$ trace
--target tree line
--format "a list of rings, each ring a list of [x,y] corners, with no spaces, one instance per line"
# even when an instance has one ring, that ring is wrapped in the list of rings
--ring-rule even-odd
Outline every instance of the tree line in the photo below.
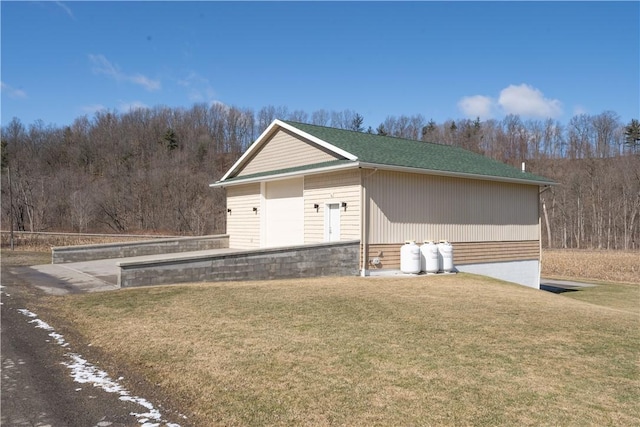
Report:
[[[389,116],[375,128],[364,128],[364,117],[352,110],[334,111],[320,110],[309,113],[284,107],[267,106],[257,111],[218,104],[197,104],[188,109],[163,107],[136,109],[128,112],[100,111],[92,117],[81,116],[68,126],[51,126],[39,120],[26,126],[17,117],[1,129],[2,155],[2,228],[30,231],[69,231],[198,235],[225,232],[225,190],[208,188],[208,184],[218,180],[275,118],[458,146],[518,167],[524,161],[528,171],[553,179],[560,184],[542,192],[543,244],[548,247],[571,248],[634,249],[640,248],[640,125],[636,119],[625,125],[615,112],[607,111],[594,115],[575,115],[565,125],[556,120],[524,120],[514,114],[499,120],[448,120],[439,124],[420,115]]]

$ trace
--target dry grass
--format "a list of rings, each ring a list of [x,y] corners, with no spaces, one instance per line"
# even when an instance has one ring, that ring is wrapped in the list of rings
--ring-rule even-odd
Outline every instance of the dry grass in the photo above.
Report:
[[[607,307],[632,312],[638,312],[640,305],[640,285],[634,284],[622,284],[602,283],[595,287],[585,288],[575,292],[567,292],[562,295],[573,299]]]
[[[581,279],[595,281],[640,284],[640,251],[608,251],[586,250],[543,250],[542,274],[546,277]]]
[[[131,237],[123,236],[68,234],[51,235],[47,234],[36,234],[16,232],[14,238],[14,251],[28,251],[32,252],[41,251],[50,251],[52,247],[112,243],[127,242],[152,239],[153,235],[147,237],[133,236]],[[10,238],[9,233],[2,232],[0,240],[0,245],[3,251],[10,251]]]
[[[11,250],[7,248],[2,248],[0,252],[1,265],[2,267],[15,266],[26,266],[39,265],[51,263],[51,255],[50,251],[38,251],[22,249],[20,250]]]
[[[179,407],[191,415],[191,425],[522,425],[636,425],[640,424],[639,331],[640,310],[618,310],[577,301],[558,295],[460,273],[454,276],[406,278],[329,278],[245,283],[223,283],[122,290],[117,292],[50,298],[46,304],[75,327],[93,346],[136,369],[174,398]]]

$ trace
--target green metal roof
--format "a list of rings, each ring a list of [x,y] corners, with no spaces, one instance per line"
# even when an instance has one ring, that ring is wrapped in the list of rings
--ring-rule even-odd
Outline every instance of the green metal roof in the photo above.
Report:
[[[503,163],[458,147],[440,144],[379,135],[313,125],[290,121],[284,121],[289,125],[356,156],[360,162],[399,167],[403,167],[445,172],[486,176],[490,178],[503,178],[530,181],[541,184],[555,184],[552,180],[526,172]]]

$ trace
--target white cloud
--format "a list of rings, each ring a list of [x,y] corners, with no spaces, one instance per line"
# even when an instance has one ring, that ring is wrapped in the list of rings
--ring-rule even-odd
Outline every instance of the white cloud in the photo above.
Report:
[[[119,79],[121,74],[118,69],[108,61],[104,55],[97,55],[89,54],[90,61],[94,64],[93,71],[98,74],[103,74]]]
[[[120,101],[118,106],[118,110],[122,112],[128,112],[137,110],[142,109],[148,109],[149,107],[145,104],[139,101],[135,101],[131,102]]]
[[[538,89],[526,84],[519,85],[511,85],[501,90],[497,99],[488,96],[480,95],[468,96],[461,98],[457,105],[459,110],[468,117],[474,118],[479,117],[483,119],[489,118],[493,116],[497,113],[503,115],[511,114],[534,118],[556,118],[563,115],[562,104],[559,100],[545,98],[542,92]]]
[[[216,94],[208,79],[205,78],[194,72],[191,72],[186,78],[178,80],[178,84],[186,89],[189,100],[193,102],[208,102],[210,103],[214,101]]]
[[[230,109],[230,107],[228,105],[221,101],[217,100],[213,100],[209,102],[209,106],[211,107],[216,106],[220,108],[225,111],[229,111]]]
[[[479,95],[464,97],[458,102],[458,108],[468,117],[474,118],[479,117],[484,120],[492,117],[495,103],[490,97]]]
[[[17,89],[3,82],[0,82],[1,91],[7,94],[10,98],[17,99],[25,99],[28,97],[27,96],[26,92],[20,89]]]
[[[161,88],[159,80],[153,80],[143,75],[139,74],[135,74],[128,77],[129,80],[134,83],[142,86],[146,88],[147,90],[152,91],[158,90]]]
[[[581,105],[576,105],[573,110],[573,115],[576,116],[584,114],[586,114],[589,112]]]
[[[562,105],[559,100],[545,98],[541,91],[525,83],[520,85],[511,85],[501,91],[498,100],[498,104],[506,114],[515,114],[527,117],[548,118],[555,118],[563,114]]]
[[[151,79],[139,73],[133,74],[127,74],[121,71],[118,66],[113,64],[103,55],[96,55],[90,54],[89,58],[93,65],[93,72],[97,74],[102,74],[112,78],[117,81],[125,81],[139,85],[150,91],[155,91],[160,89],[161,85],[160,81]]]
[[[55,4],[61,8],[66,12],[68,16],[75,20],[75,16],[73,15],[72,11],[67,5],[60,1],[55,1]]]

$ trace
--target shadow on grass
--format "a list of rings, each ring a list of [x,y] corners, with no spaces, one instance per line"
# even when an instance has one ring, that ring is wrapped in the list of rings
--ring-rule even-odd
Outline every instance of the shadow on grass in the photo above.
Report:
[[[543,284],[541,284],[539,289],[549,292],[553,293],[558,294],[569,292],[575,292],[580,290],[581,289],[569,288],[561,287]]]

